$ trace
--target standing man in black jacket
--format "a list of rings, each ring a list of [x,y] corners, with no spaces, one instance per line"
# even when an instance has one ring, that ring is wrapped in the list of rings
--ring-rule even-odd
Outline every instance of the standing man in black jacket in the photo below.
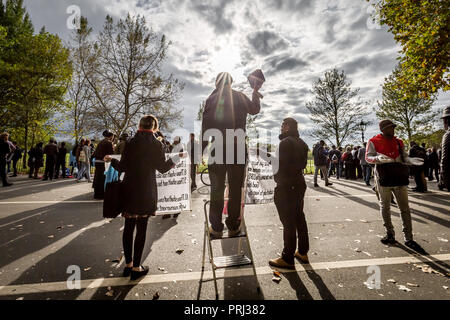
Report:
[[[441,159],[441,169],[440,173],[441,177],[439,184],[439,189],[442,190],[445,188],[450,192],[450,106],[448,106],[444,109],[442,118],[444,123],[444,127],[445,133],[442,139],[441,154],[442,152]]]
[[[8,142],[9,134],[5,132],[0,135],[0,175],[3,185],[3,187],[8,187],[13,185],[7,181],[7,161],[6,159],[7,157],[11,152],[11,150]]]
[[[67,152],[66,143],[62,142],[58,151],[56,163],[55,174],[55,179],[59,179],[59,170],[61,169],[62,174],[62,178],[65,179],[66,177],[66,158]]]
[[[199,162],[196,145],[194,132],[190,134],[190,141],[189,141],[187,146],[187,150],[189,154],[191,164],[190,166],[191,186],[191,191],[193,191],[198,188],[197,187],[196,182],[196,177],[197,165]]]
[[[225,72],[219,74],[216,79],[216,88],[207,100],[203,114],[202,131],[202,150],[205,151],[210,137],[214,139],[211,144],[215,146],[208,156],[208,168],[211,184],[211,197],[209,217],[211,225],[209,230],[212,238],[220,238],[223,234],[224,225],[222,221],[222,213],[224,205],[225,177],[227,174],[229,187],[228,216],[226,220],[229,236],[237,236],[240,232],[240,215],[241,193],[245,175],[246,152],[245,140],[246,120],[248,114],[255,115],[260,112],[260,96],[259,91],[260,85],[254,85],[252,101],[244,94],[231,89],[233,80],[230,74]],[[238,135],[227,139],[227,132]]]
[[[46,156],[45,169],[44,178],[43,176],[43,181],[47,181],[48,179],[53,180],[56,162],[58,152],[58,148],[53,138],[51,138],[48,144],[45,146],[43,151]]]
[[[295,269],[294,262],[294,258],[298,259],[303,263],[309,263],[307,254],[309,250],[309,246],[308,231],[304,211],[304,198],[307,186],[303,175],[303,171],[306,167],[307,163],[308,147],[304,141],[299,137],[297,120],[291,118],[285,118],[282,124],[280,137],[281,142],[277,151],[278,155],[278,168],[274,168],[274,179],[277,185],[275,189],[274,199],[283,228],[284,249],[280,258],[274,259],[269,261],[269,265],[281,268]],[[298,241],[298,251],[295,250]],[[324,172],[325,177],[328,174]]]

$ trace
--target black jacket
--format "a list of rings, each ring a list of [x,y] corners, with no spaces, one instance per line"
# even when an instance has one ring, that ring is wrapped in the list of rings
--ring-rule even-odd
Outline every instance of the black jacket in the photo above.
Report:
[[[324,147],[319,144],[316,144],[314,147],[313,151],[314,161],[314,165],[317,166],[327,165],[327,156],[326,156],[324,151]]]
[[[299,136],[298,131],[281,134],[279,137],[281,141],[277,151],[278,163],[278,171],[274,166],[274,179],[278,186],[289,186],[298,185],[303,177],[303,169],[305,169],[307,164],[307,158],[309,149],[307,145]],[[276,164],[276,161],[271,162]]]
[[[169,171],[175,163],[171,160],[166,160],[162,144],[152,133],[138,131],[134,137],[126,144],[120,162],[113,158],[111,163],[114,168],[121,172],[125,172],[125,176],[121,188],[121,192],[123,196],[122,207],[124,213],[135,215],[154,215],[157,209],[157,203],[158,197],[156,179],[156,170],[162,173]]]
[[[443,137],[442,142],[441,151],[442,149],[441,164],[441,182],[450,192],[450,130],[447,130]]]
[[[103,161],[104,157],[107,155],[113,155],[114,153],[113,146],[112,142],[107,139],[103,139],[97,146],[93,155],[96,160]]]
[[[203,140],[205,140],[205,132],[209,129],[217,129],[222,133],[223,141],[223,163],[225,163],[226,155],[226,148],[227,142],[232,147],[236,147],[235,141],[226,141],[226,129],[241,129],[246,131],[246,122],[248,114],[255,115],[260,112],[260,104],[258,95],[254,93],[251,101],[245,94],[232,90],[225,90],[222,92],[216,88],[212,93],[206,102],[203,114],[202,131]],[[208,141],[203,141],[202,146],[203,153],[208,143]],[[210,155],[215,156],[214,150]],[[236,159],[236,149],[234,153]]]

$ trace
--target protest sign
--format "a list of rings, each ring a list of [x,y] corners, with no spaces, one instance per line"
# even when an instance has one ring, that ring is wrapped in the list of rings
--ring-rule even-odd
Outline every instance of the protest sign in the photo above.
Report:
[[[188,156],[184,158],[181,158],[174,168],[163,174],[156,171],[156,180],[158,192],[157,214],[178,213],[184,211],[191,211],[190,173],[190,169],[189,171],[190,161]],[[166,154],[166,159],[171,158],[179,154]],[[120,155],[111,156],[120,161]],[[108,170],[109,166],[105,169]]]
[[[257,156],[256,153],[250,152],[249,156],[247,174],[246,197],[246,204],[264,204],[274,202],[274,191],[276,184],[274,180],[272,167],[271,163]]]

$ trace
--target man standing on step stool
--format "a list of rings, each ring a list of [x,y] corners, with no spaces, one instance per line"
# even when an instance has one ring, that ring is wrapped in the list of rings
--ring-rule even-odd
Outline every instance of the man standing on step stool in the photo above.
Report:
[[[260,111],[260,100],[261,96],[258,91],[261,85],[254,86],[252,101],[242,93],[231,89],[233,80],[230,74],[223,72],[216,77],[216,88],[206,101],[202,124],[202,149],[204,153],[210,137],[212,137],[210,151],[208,155],[208,168],[211,185],[211,192],[209,218],[211,225],[209,231],[212,238],[222,238],[224,226],[222,222],[222,215],[224,204],[225,179],[227,175],[229,187],[229,200],[227,205],[228,215],[226,222],[229,237],[237,236],[240,232],[241,194],[245,176],[246,160],[247,152],[245,142],[245,132],[247,115],[257,115]]]
[[[278,161],[272,161],[273,164],[278,164],[278,168],[273,168],[276,185],[274,199],[283,228],[284,249],[281,257],[269,261],[270,266],[289,269],[295,269],[294,257],[298,259],[303,263],[309,263],[307,254],[309,250],[309,244],[308,231],[304,211],[304,198],[307,186],[304,179],[303,172],[307,164],[308,147],[304,141],[299,137],[298,124],[296,120],[292,118],[287,118],[283,120],[281,128],[280,143],[277,153]],[[295,250],[298,241],[298,251]]]

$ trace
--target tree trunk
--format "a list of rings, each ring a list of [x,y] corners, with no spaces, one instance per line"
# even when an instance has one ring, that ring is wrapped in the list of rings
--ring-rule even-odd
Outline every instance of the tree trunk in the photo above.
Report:
[[[27,160],[28,150],[28,111],[26,114],[25,130],[24,145],[24,150],[23,161],[22,165],[23,169],[26,169]]]

